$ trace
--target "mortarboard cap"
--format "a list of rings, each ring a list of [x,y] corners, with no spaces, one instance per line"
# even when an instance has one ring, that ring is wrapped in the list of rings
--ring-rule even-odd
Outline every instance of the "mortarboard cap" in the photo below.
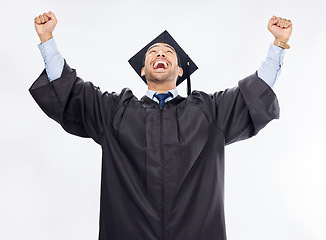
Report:
[[[144,63],[145,55],[150,46],[154,45],[156,43],[166,43],[173,47],[178,55],[181,66],[180,66],[183,70],[183,74],[177,81],[176,85],[178,85],[186,79],[187,79],[187,92],[189,96],[191,92],[190,77],[190,75],[199,68],[196,65],[189,57],[185,52],[178,44],[169,33],[166,30],[162,33],[152,41],[149,43],[129,60],[130,64],[137,73],[143,80],[146,84],[147,83],[145,77],[146,76],[141,77],[141,70],[144,65]]]

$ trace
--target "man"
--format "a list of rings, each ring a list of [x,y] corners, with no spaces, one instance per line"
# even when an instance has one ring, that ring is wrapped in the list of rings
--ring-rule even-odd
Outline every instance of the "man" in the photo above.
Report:
[[[190,74],[198,68],[168,33],[165,31],[128,61],[148,85],[148,93],[139,101],[129,89],[123,89],[120,94],[101,92],[98,88],[76,76],[76,71],[68,66],[56,48],[52,34],[57,21],[54,13],[49,12],[35,18],[35,27],[41,41],[40,48],[46,65],[45,69],[30,89],[31,94],[45,113],[60,124],[67,132],[83,137],[89,137],[102,146],[102,168],[100,222],[99,240],[120,239],[145,240],[149,239],[174,240],[226,240],[224,213],[224,149],[225,145],[254,136],[271,120],[278,118],[279,110],[277,99],[271,88],[278,77],[283,56],[284,48],[290,48],[287,44],[292,30],[291,21],[273,16],[268,23],[268,28],[275,37],[274,46],[272,43],[267,58],[257,72],[240,81],[238,87],[211,94],[190,90]],[[188,98],[178,96],[176,85],[188,78]]]

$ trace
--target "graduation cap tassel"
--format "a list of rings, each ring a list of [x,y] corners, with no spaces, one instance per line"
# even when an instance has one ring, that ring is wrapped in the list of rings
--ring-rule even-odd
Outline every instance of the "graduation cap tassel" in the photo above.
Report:
[[[188,76],[187,79],[187,95],[189,96],[191,93],[191,89],[190,76]]]
[[[189,96],[191,93],[191,84],[190,80],[189,67],[190,64],[188,60],[186,69],[187,79],[187,95]]]

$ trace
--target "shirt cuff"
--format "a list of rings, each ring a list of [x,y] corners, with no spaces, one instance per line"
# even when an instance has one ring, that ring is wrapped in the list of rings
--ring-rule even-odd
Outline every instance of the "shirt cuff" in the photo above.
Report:
[[[42,44],[39,44],[38,47],[40,51],[44,61],[47,74],[48,77],[50,81],[57,79],[61,76],[64,64],[64,60],[57,48],[54,38],[51,38],[51,39],[47,41]]]
[[[282,66],[284,57],[285,51],[286,50],[282,48],[275,45],[271,43],[269,49],[268,53],[267,58],[270,58],[275,61],[279,63],[280,66],[281,64]]]
[[[276,81],[279,77],[283,63],[284,56],[285,52],[285,50],[271,43],[268,52],[267,56],[265,60],[262,64],[260,68],[258,70],[258,76],[263,80],[271,87],[273,87]]]
[[[56,44],[53,37],[47,41],[38,45],[38,47],[45,62],[48,62],[55,54],[59,52],[57,48]]]

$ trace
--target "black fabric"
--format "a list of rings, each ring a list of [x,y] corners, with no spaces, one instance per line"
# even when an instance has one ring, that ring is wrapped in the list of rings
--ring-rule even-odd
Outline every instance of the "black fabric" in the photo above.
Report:
[[[186,98],[180,96],[168,101],[161,110],[157,103],[145,96],[139,101],[129,89],[123,89],[120,94],[104,92],[79,78],[74,70],[65,63],[61,78],[49,83],[45,70],[30,88],[30,93],[45,113],[60,124],[69,133],[83,137],[89,137],[102,146],[102,167],[99,240],[106,240],[159,240],[226,240],[224,212],[224,151],[225,145],[254,136],[271,120],[279,117],[279,106],[275,95],[268,85],[255,74],[253,74],[239,82],[239,86],[212,94],[196,91]]]

